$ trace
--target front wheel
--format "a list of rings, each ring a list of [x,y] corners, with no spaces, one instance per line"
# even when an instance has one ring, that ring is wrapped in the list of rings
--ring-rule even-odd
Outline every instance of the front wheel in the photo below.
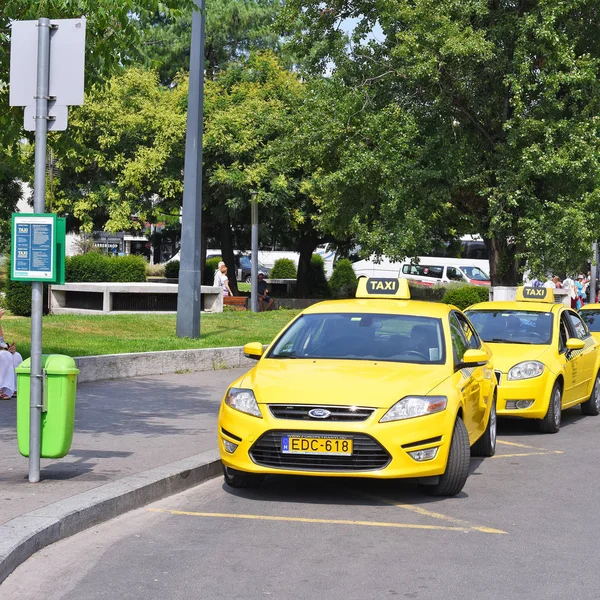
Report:
[[[225,482],[230,486],[234,488],[249,488],[256,487],[261,482],[264,477],[263,475],[240,471],[227,466],[223,465],[223,470]]]
[[[600,414],[600,371],[596,376],[595,382],[592,391],[590,398],[588,400],[581,404],[581,408],[583,415],[596,416]]]
[[[453,496],[459,493],[463,488],[465,484],[469,473],[470,459],[470,447],[468,433],[466,428],[461,418],[457,417],[453,433],[446,469],[443,475],[440,476],[437,484],[431,486],[423,485],[422,490],[427,494],[433,496]]]
[[[553,387],[550,399],[548,410],[544,418],[540,422],[540,431],[543,433],[556,433],[559,431],[561,423],[562,399],[562,389],[560,383],[556,382]]]
[[[245,279],[245,283],[250,283],[252,282],[252,278],[251,275],[247,275]]]
[[[490,457],[494,456],[496,448],[497,419],[496,408],[496,397],[494,397],[491,405],[488,423],[484,433],[472,447],[472,455],[477,456]]]

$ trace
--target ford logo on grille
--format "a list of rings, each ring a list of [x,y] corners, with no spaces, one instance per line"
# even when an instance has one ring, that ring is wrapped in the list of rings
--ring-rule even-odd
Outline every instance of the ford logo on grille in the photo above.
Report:
[[[328,418],[331,414],[332,413],[328,410],[320,408],[309,410],[308,415],[312,418],[320,419],[324,419]]]

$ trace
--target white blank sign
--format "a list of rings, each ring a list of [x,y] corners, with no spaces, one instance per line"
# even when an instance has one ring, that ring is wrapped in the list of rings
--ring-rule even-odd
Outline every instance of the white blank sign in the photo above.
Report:
[[[51,20],[51,24],[58,26],[50,31],[50,68],[49,95],[56,97],[56,106],[82,105],[84,101],[84,75],[86,19],[69,19]],[[14,21],[11,26],[10,101],[10,106],[35,106],[37,74],[38,21]]]

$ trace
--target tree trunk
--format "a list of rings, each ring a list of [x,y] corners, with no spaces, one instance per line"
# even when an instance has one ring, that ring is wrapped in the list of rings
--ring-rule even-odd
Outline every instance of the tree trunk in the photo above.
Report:
[[[234,296],[238,296],[239,294],[237,284],[237,272],[233,244],[233,235],[231,229],[229,218],[226,218],[226,220],[220,224],[220,231],[222,260],[224,261],[228,269],[229,286]]]
[[[519,273],[519,265],[515,255],[517,250],[515,244],[510,244],[506,241],[494,238],[485,241],[489,255],[491,286],[516,286],[520,283],[521,277]]]
[[[300,255],[298,264],[297,277],[296,293],[299,298],[304,298],[308,296],[309,291],[309,279],[310,263],[312,255],[318,244],[318,240],[313,236],[309,236],[301,237],[299,244],[299,251]]]

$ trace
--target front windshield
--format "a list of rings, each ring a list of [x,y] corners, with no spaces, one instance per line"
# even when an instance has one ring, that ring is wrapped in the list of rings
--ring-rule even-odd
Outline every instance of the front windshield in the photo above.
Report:
[[[579,314],[580,316],[587,325],[589,330],[592,332],[600,332],[600,310],[582,310]]]
[[[460,266],[460,268],[465,274],[469,279],[479,281],[490,281],[489,275],[488,275],[479,268],[474,266]]]
[[[313,359],[318,358],[356,360],[369,360],[432,364],[445,364],[445,349],[441,319],[404,315],[348,313],[326,313],[324,314],[305,314],[295,321],[284,333],[270,352],[269,358]]]
[[[552,339],[552,313],[517,310],[474,310],[465,311],[480,336],[485,342],[521,344],[550,344]]]

